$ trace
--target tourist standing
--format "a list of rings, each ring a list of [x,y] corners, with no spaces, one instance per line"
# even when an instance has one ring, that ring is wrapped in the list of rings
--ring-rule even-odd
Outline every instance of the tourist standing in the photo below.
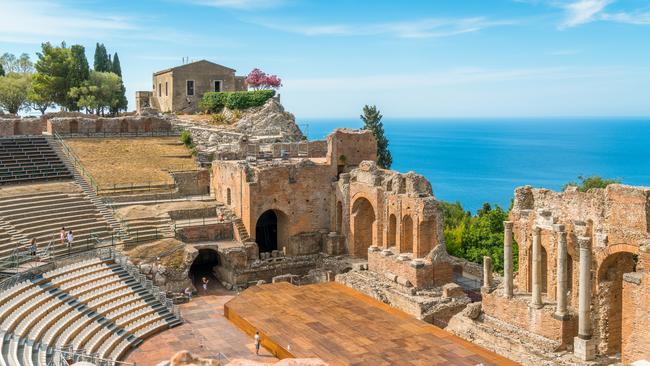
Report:
[[[206,277],[202,277],[202,286],[205,293],[207,294],[208,287],[208,283],[209,281]]]
[[[254,336],[255,341],[255,345],[256,355],[259,355],[260,343],[260,338],[259,331],[256,331],[255,338]]]
[[[185,288],[184,293],[187,297],[189,302],[191,300],[192,296],[192,291],[190,287],[186,287],[188,288]]]
[[[35,257],[37,252],[36,238],[32,238],[30,242],[29,250],[32,257]]]
[[[72,230],[69,230],[68,234],[67,232],[67,244],[68,252],[69,252],[71,247],[72,247],[74,240],[74,236]]]
[[[64,245],[66,241],[66,231],[65,227],[62,227],[60,231],[60,239],[61,245]]]

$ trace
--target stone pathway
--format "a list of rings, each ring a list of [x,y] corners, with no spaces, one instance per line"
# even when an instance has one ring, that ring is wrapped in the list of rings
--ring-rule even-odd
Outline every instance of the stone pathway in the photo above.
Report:
[[[226,290],[211,280],[212,288],[205,294],[194,297],[191,302],[180,305],[185,323],[178,327],[167,330],[148,339],[139,347],[130,353],[125,361],[135,363],[139,366],[154,366],[163,361],[169,360],[174,353],[181,350],[189,350],[194,356],[215,358],[219,351],[231,360],[235,358],[243,358],[268,363],[278,362],[276,358],[264,349],[260,349],[260,356],[255,355],[253,338],[248,336],[233,325],[223,316],[224,304],[235,296],[234,292]]]

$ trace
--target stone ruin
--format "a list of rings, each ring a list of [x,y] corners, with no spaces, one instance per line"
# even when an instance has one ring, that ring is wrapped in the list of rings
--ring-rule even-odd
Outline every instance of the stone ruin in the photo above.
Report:
[[[650,325],[650,203],[650,187],[637,187],[614,184],[604,189],[594,189],[582,193],[572,186],[562,192],[520,186],[515,192],[515,199],[509,222],[505,222],[504,245],[504,277],[501,285],[483,288],[482,315],[469,317],[455,316],[449,329],[462,336],[526,364],[612,364],[619,359],[625,364],[650,358],[650,339],[644,333]],[[518,245],[519,271],[513,274],[513,236]]]

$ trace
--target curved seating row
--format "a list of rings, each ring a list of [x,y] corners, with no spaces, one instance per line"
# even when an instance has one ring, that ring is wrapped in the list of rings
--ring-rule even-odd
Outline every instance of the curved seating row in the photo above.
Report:
[[[0,366],[11,365],[42,365],[49,364],[54,349],[72,346],[73,350],[116,360],[122,357],[131,348],[140,344],[144,338],[172,326],[180,324],[180,320],[124,270],[119,265],[95,259],[91,259],[68,265],[46,273],[40,278],[30,281],[23,281],[0,293],[0,334],[2,338],[0,345]]]

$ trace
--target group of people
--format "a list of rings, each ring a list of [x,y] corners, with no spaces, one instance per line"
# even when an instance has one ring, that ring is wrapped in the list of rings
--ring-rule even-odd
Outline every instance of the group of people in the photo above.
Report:
[[[202,277],[201,281],[204,294],[207,294],[208,292],[208,287],[209,279],[206,277]],[[192,287],[186,287],[183,292],[188,298],[188,300],[191,300],[193,292],[194,291],[190,288]]]
[[[74,241],[74,237],[72,229],[66,232],[66,228],[62,227],[60,231],[60,240],[62,245],[67,245],[65,246],[69,249],[72,245]]]

